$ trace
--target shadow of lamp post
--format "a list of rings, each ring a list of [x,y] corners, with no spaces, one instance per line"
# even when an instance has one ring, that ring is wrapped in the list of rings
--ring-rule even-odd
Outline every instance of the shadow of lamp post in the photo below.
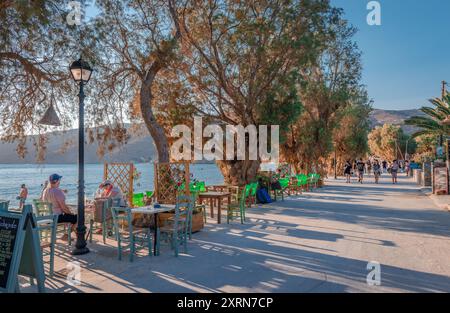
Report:
[[[93,70],[88,63],[80,58],[79,60],[73,62],[70,66],[70,71],[74,80],[79,86],[79,118],[78,163],[78,201],[77,236],[75,248],[72,252],[73,255],[81,255],[90,252],[86,245],[86,240],[85,236],[86,232],[85,219],[85,203],[84,180],[84,105],[84,99],[85,97],[83,87],[89,81]]]

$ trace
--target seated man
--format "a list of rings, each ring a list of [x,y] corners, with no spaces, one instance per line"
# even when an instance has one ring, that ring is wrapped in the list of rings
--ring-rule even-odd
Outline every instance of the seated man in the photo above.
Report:
[[[64,192],[60,187],[60,180],[63,177],[57,174],[52,174],[49,178],[49,184],[44,191],[42,196],[42,200],[46,202],[52,203],[53,213],[58,215],[58,223],[71,223],[73,228],[77,221],[77,215],[73,214],[69,207],[65,204],[65,196]]]

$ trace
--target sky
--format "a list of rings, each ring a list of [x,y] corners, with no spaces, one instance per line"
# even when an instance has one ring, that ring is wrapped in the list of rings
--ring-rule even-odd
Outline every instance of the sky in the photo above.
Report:
[[[441,82],[444,80],[450,83],[450,0],[379,0],[381,7],[381,26],[368,26],[367,16],[371,10],[367,10],[368,0],[331,0],[332,5],[343,8],[347,19],[360,30],[355,39],[363,53],[363,82],[367,87],[370,98],[374,100],[373,108],[396,110],[415,109],[428,104],[427,100],[433,97],[441,97]]]
[[[363,83],[367,88],[369,96],[374,102],[373,107],[379,109],[397,110],[416,109],[428,104],[428,99],[441,96],[441,81],[450,81],[450,0],[377,0],[381,7],[381,26],[370,26],[367,22],[367,15],[371,12],[366,8],[370,0],[330,0],[332,5],[344,9],[344,17],[359,30],[355,38],[363,54]],[[98,11],[91,6],[86,12],[88,18],[95,15]]]

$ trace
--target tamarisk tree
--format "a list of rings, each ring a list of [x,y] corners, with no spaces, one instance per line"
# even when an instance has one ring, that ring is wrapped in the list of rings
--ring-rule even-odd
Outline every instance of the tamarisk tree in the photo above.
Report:
[[[181,72],[195,96],[197,114],[219,123],[242,126],[267,124],[280,125],[281,139],[301,110],[301,106],[296,87],[299,82],[298,69],[315,57],[320,48],[326,20],[329,14],[329,1],[210,1],[190,1],[185,11],[177,11],[177,19],[181,30],[184,67]],[[247,153],[245,160],[218,160],[217,162],[227,183],[240,185],[255,178],[261,159],[250,160]]]

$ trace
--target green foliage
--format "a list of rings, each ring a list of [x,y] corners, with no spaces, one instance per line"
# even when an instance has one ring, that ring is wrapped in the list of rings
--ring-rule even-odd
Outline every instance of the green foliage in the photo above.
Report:
[[[416,144],[412,138],[403,132],[400,126],[388,124],[384,124],[383,126],[379,126],[374,129],[370,132],[368,136],[368,140],[370,151],[374,156],[380,157],[386,160],[392,160],[400,158],[404,158],[404,154],[406,147],[407,142],[408,144],[408,152],[410,155],[415,152]]]
[[[355,28],[347,23],[342,17],[342,11],[330,8],[324,26],[325,31],[321,32],[319,48],[320,52],[315,57],[313,61],[300,68],[301,78],[297,86],[300,99],[304,107],[303,112],[291,128],[286,141],[282,148],[282,153],[285,160],[295,165],[298,171],[323,170],[333,148],[336,138],[341,157],[350,154],[361,154],[367,150],[366,137],[368,126],[368,114],[370,110],[370,106],[365,89],[360,83],[362,66],[361,65],[361,54],[353,38],[356,32]]]
[[[421,162],[431,161],[431,160],[435,159],[436,152],[436,148],[438,144],[438,139],[436,136],[432,135],[422,135],[415,138],[417,143],[417,147],[414,156],[414,160]]]
[[[346,160],[365,156],[369,150],[368,146],[367,137],[370,130],[369,115],[371,108],[370,104],[364,96],[359,102],[356,102],[349,106],[341,109],[338,113],[338,118],[339,122],[333,134],[334,145],[337,150],[337,156],[341,164]]]
[[[450,135],[450,125],[446,125],[442,122],[450,115],[450,94],[446,93],[442,99],[436,98],[429,100],[433,107],[422,107],[420,110],[428,116],[415,116],[410,118],[405,121],[405,124],[415,126],[420,129],[411,136],[418,137],[423,135],[434,136],[438,136],[442,135],[446,136]]]
[[[77,113],[77,107],[73,105],[73,98],[76,92],[68,70],[69,63],[79,57],[79,34],[77,28],[68,26],[65,18],[68,12],[67,0],[38,0],[34,1],[0,1],[0,139],[9,142],[18,141],[17,153],[22,157],[26,153],[25,144],[25,136],[31,132],[42,134],[50,129],[37,123],[52,101],[58,112],[65,112],[59,116],[64,128],[71,127]],[[39,140],[35,146],[40,146],[46,140]],[[86,2],[81,0],[82,5]]]

